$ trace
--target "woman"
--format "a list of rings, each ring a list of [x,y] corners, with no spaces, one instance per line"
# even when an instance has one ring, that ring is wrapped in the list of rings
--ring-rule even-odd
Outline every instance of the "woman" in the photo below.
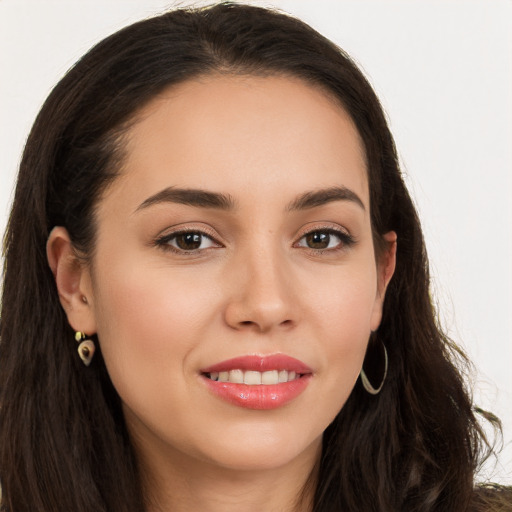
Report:
[[[128,27],[97,45],[61,80],[44,105],[27,142],[6,239],[6,271],[2,306],[0,462],[4,510],[148,511],[217,510],[335,511],[340,510],[485,510],[485,499],[507,504],[507,490],[475,492],[472,478],[488,447],[457,367],[465,358],[438,329],[428,292],[428,269],[419,221],[400,175],[393,140],[374,92],[346,54],[298,20],[256,7],[222,4],[206,9],[175,11]]]

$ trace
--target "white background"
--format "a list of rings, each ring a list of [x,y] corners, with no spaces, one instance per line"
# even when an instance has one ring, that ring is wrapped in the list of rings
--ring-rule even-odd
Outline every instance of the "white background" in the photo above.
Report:
[[[439,304],[441,321],[452,337],[463,346],[478,367],[473,379],[476,402],[498,414],[503,419],[505,448],[497,464],[493,462],[481,476],[512,485],[512,68],[512,2],[508,0],[402,0],[398,1],[368,0],[277,0],[253,4],[277,6],[300,17],[344,48],[360,63],[380,96],[390,120],[409,185],[422,218],[432,266],[435,301]],[[0,0],[0,231],[5,226],[19,158],[30,126],[45,97],[59,78],[93,43],[128,23],[160,11],[169,6],[191,4],[153,0],[59,0]]]

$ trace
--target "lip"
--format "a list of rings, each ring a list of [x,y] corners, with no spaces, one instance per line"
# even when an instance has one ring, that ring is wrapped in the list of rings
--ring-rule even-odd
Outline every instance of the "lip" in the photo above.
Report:
[[[267,356],[248,355],[227,360],[208,367],[201,370],[201,379],[211,392],[228,403],[244,408],[258,410],[267,410],[276,409],[289,403],[299,396],[307,387],[313,375],[313,370],[302,362],[285,354],[274,354]],[[257,371],[261,372],[273,370],[284,370],[296,372],[300,377],[292,381],[270,385],[252,385],[214,381],[207,377],[206,373],[228,371],[238,369],[246,371]]]
[[[282,354],[273,354],[268,356],[254,355],[250,355],[238,357],[220,362],[201,370],[201,373],[206,373],[228,371],[235,369],[240,369],[246,371],[259,371],[261,372],[273,370],[281,370],[294,371],[300,374],[310,374],[314,371],[301,361],[292,357]]]

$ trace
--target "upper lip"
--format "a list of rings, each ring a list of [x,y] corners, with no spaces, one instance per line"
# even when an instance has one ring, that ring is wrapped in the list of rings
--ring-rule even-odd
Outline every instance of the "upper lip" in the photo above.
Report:
[[[306,374],[313,373],[313,370],[300,360],[294,358],[284,354],[274,354],[270,355],[248,355],[237,357],[223,361],[207,367],[201,370],[202,373],[223,372],[237,369],[247,371],[257,371],[262,372],[274,370],[282,370],[293,371],[298,374]]]

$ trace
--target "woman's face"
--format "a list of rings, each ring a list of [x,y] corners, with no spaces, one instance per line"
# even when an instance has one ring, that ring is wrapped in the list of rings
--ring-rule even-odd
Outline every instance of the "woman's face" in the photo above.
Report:
[[[101,198],[97,213],[97,244],[92,266],[80,284],[88,301],[89,323],[96,330],[110,377],[121,398],[129,429],[143,455],[241,469],[276,467],[318,454],[322,433],[344,405],[359,375],[370,332],[378,328],[385,286],[392,272],[393,259],[389,252],[377,264],[372,241],[368,185],[363,148],[357,132],[348,115],[321,91],[294,78],[212,76],[181,84],[160,95],[142,111],[128,134],[127,155],[120,176]]]

